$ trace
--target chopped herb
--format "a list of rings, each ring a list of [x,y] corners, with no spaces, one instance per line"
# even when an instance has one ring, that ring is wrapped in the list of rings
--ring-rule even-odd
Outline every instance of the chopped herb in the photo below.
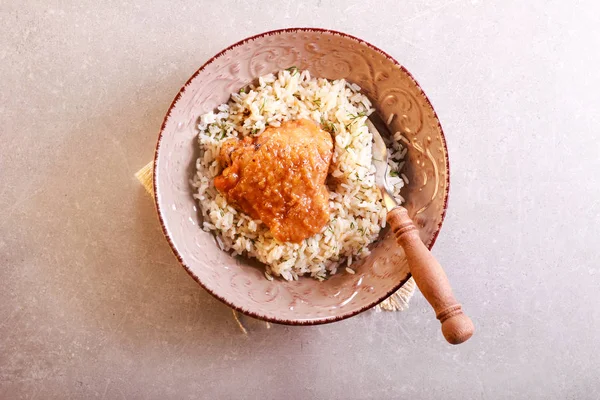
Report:
[[[259,109],[259,113],[263,114],[261,113],[263,112],[265,105],[266,101],[266,97],[264,100],[263,98],[263,102],[260,108]]]
[[[355,226],[354,222],[351,222],[350,228],[353,229],[355,228]]]
[[[241,88],[239,92],[241,94],[242,93],[246,93],[245,90],[245,88]]]
[[[331,133],[337,132],[337,128],[334,124],[330,122],[325,120],[324,117],[321,117],[321,124],[325,130]]]
[[[215,126],[216,126],[221,130],[213,136],[216,137],[214,138],[221,140],[219,139],[223,139],[226,136],[227,132],[227,128],[226,124],[222,123],[216,123]]]
[[[361,117],[362,117],[366,116],[366,112],[361,112],[355,115],[353,114],[348,114],[348,118],[349,116],[351,120],[355,120]]]
[[[361,112],[355,115],[353,114],[348,114],[348,117],[350,117],[351,121],[349,124],[345,125],[346,129],[348,130],[350,126],[352,126],[358,119],[367,115],[366,112]]]
[[[399,175],[400,174],[396,171],[391,171],[389,175],[393,177],[398,177]]]
[[[224,217],[224,213],[223,210],[219,210],[219,211],[222,217],[223,215]]]
[[[299,71],[297,67],[296,66],[292,66],[292,67],[285,69],[291,73],[291,76],[293,76],[299,73]]]
[[[252,129],[251,133],[252,135],[256,135],[257,134],[259,130],[258,128],[253,128],[255,129]]]

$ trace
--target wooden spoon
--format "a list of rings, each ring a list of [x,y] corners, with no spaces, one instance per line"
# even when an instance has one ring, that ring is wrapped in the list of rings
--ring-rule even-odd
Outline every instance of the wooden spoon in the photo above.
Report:
[[[388,211],[387,221],[395,235],[397,244],[403,248],[413,278],[424,296],[434,309],[437,319],[440,320],[442,332],[447,341],[452,344],[461,344],[473,336],[474,326],[470,318],[462,312],[462,307],[454,297],[449,281],[442,267],[421,240],[417,229],[405,208],[398,205],[387,184],[388,154],[387,148],[380,134],[380,129],[388,131],[387,127],[380,117],[373,113],[366,122],[374,136],[373,153],[373,163],[376,168],[376,182],[382,193],[384,203]]]

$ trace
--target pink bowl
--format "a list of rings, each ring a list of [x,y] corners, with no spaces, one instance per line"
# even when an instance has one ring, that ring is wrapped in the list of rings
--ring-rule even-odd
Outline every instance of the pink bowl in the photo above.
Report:
[[[159,136],[155,155],[154,178],[155,197],[159,218],[165,235],[174,253],[191,276],[212,295],[240,312],[268,321],[287,324],[320,324],[348,318],[376,305],[398,290],[409,279],[410,274],[403,251],[395,245],[389,232],[375,245],[369,257],[353,265],[356,275],[341,272],[322,283],[307,277],[294,282],[280,280],[268,281],[263,274],[263,268],[254,261],[232,257],[217,247],[214,237],[199,227],[199,215],[189,182],[195,170],[195,161],[198,155],[195,124],[198,116],[227,101],[230,94],[259,76],[292,66],[309,70],[313,76],[335,79],[344,78],[361,86],[385,119],[395,113],[391,129],[404,132],[408,151],[404,171],[410,182],[404,189],[405,206],[419,227],[422,240],[431,248],[438,234],[445,215],[449,185],[449,167],[446,143],[439,120],[429,101],[411,74],[389,55],[363,40],[335,31],[310,28],[296,28],[268,32],[240,41],[214,56],[191,77],[175,98],[164,120]]]

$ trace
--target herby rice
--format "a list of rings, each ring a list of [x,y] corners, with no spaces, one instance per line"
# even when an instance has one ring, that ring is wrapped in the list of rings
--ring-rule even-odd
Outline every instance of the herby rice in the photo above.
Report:
[[[360,92],[360,88],[343,80],[330,81],[311,77],[309,72],[292,68],[258,78],[259,83],[232,95],[228,103],[220,105],[217,110],[200,116],[198,125],[201,154],[196,163],[197,172],[191,182],[197,191],[194,196],[199,202],[204,220],[202,229],[214,232],[221,248],[235,255],[243,254],[257,259],[266,265],[265,275],[271,280],[273,275],[292,280],[306,274],[318,279],[325,279],[327,275],[335,273],[342,263],[349,274],[353,262],[369,254],[368,245],[374,241],[385,224],[386,211],[381,202],[381,196],[374,182],[374,168],[371,164],[372,150],[372,135],[365,124],[367,117],[373,110],[369,99]],[[230,138],[260,135],[267,126],[279,126],[284,120],[311,119],[331,133],[334,139],[334,150],[327,183],[330,193],[330,219],[321,232],[298,243],[280,242],[274,238],[267,226],[232,207],[214,187],[213,180],[221,171],[217,158],[223,142]],[[394,186],[397,197],[404,182],[399,176],[405,151],[399,142],[393,142],[391,149],[389,183]]]

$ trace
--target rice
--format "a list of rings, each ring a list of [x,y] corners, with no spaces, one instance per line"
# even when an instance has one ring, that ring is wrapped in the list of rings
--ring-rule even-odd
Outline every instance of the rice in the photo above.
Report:
[[[198,120],[198,139],[201,153],[196,163],[196,173],[192,181],[203,217],[202,228],[215,234],[219,247],[234,254],[254,257],[266,265],[265,277],[272,280],[275,275],[291,281],[303,275],[309,275],[320,280],[326,279],[327,275],[336,273],[342,262],[347,273],[352,273],[351,264],[369,254],[369,246],[379,235],[381,228],[385,226],[386,211],[374,180],[375,169],[372,165],[372,135],[364,122],[373,110],[370,100],[360,92],[360,87],[342,79],[333,81],[311,77],[309,72],[292,68],[258,78],[258,83],[231,95],[229,102],[219,106],[214,111],[201,115]],[[282,122],[303,118],[313,120],[331,133],[334,140],[334,150],[329,174],[335,178],[335,183],[330,185],[330,220],[319,233],[299,243],[280,242],[274,238],[266,225],[233,208],[214,187],[213,179],[222,172],[216,159],[223,142],[229,138],[260,135],[267,126],[280,126]],[[390,175],[388,181],[397,197],[405,181],[399,175],[405,148],[396,140],[390,144]]]

